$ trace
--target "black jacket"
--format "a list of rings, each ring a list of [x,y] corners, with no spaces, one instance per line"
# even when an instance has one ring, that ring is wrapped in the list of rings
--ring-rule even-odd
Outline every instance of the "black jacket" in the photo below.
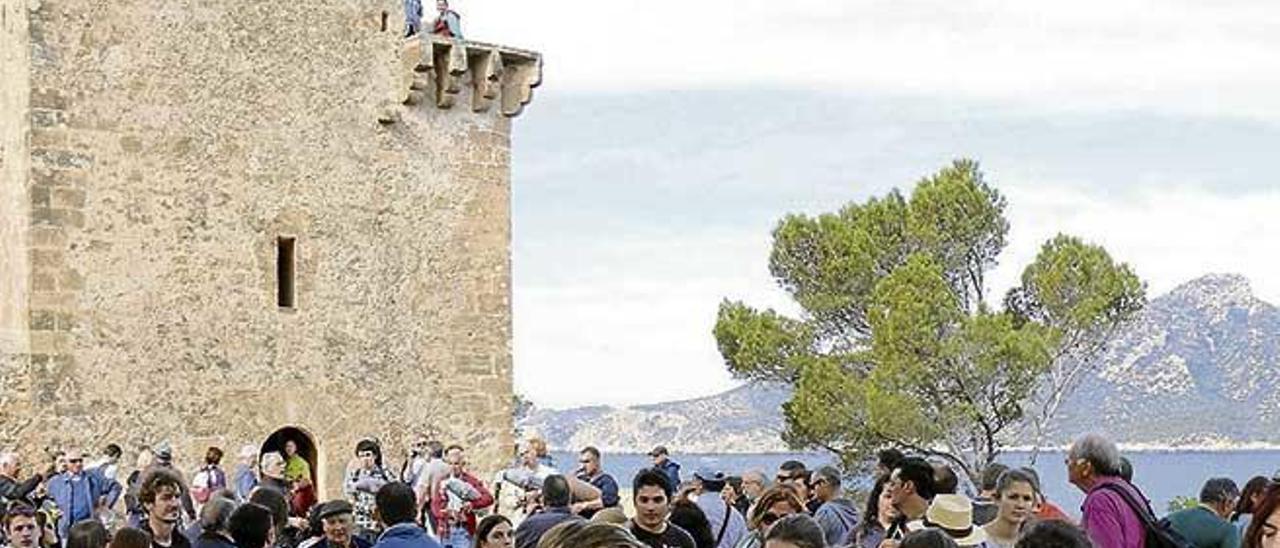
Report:
[[[216,533],[208,532],[203,532],[197,539],[192,548],[236,548],[234,542],[229,538]]]
[[[13,479],[6,476],[0,475],[0,502],[19,501],[25,501],[31,504],[30,495],[43,479],[38,473],[29,478],[25,481],[20,483]]]

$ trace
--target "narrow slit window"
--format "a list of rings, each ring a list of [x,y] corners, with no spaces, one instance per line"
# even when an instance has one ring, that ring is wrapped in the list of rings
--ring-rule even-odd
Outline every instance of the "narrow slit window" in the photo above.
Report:
[[[380,28],[382,32],[386,32],[388,29],[388,21],[389,15],[387,11],[383,11],[381,14],[381,23]]]
[[[277,288],[278,306],[282,308],[293,308],[295,304],[295,245],[296,239],[282,237],[277,239]]]

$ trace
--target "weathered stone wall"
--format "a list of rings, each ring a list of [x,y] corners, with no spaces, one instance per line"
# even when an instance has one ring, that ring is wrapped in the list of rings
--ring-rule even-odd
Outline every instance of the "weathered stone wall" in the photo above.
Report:
[[[13,409],[18,415],[0,415],[0,438],[7,432],[15,432],[30,419],[30,414],[24,406],[29,400],[27,366],[29,336],[27,331],[29,266],[27,258],[27,228],[29,224],[29,199],[26,188],[26,176],[29,166],[29,151],[27,142],[29,127],[30,66],[26,0],[0,0],[0,410]]]
[[[39,420],[19,436],[25,444],[175,443],[180,465],[192,466],[207,444],[220,444],[231,454],[243,443],[259,443],[280,426],[297,426],[310,432],[321,449],[320,478],[329,495],[339,495],[340,474],[360,436],[378,436],[397,460],[414,432],[428,432],[472,447],[472,463],[487,471],[511,454],[509,120],[498,111],[400,104],[405,82],[398,0],[263,2],[255,0],[42,0],[30,14],[32,48],[30,396]],[[297,305],[291,310],[276,305],[276,240],[297,238]]]

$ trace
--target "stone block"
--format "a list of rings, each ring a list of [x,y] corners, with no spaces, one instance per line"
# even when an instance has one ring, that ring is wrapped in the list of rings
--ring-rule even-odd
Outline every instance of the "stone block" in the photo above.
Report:
[[[30,99],[31,106],[35,108],[61,110],[67,109],[69,102],[65,94],[60,89],[38,87],[31,90]]]
[[[142,150],[142,142],[139,137],[131,135],[127,135],[120,138],[121,149],[125,152],[131,154],[136,154]]]
[[[40,292],[52,292],[57,291],[58,286],[56,277],[51,274],[33,274],[31,278],[31,287],[37,294],[31,296],[33,301]]]
[[[33,129],[57,128],[65,125],[65,113],[60,110],[56,110],[37,108],[31,109],[31,125]]]
[[[74,302],[75,293],[57,291],[57,278],[53,274],[43,273],[32,274],[33,286],[33,292],[29,296],[29,303],[31,308],[58,310],[70,310]]]
[[[55,223],[55,217],[54,210],[49,207],[33,207],[30,213],[31,223],[36,226],[43,225],[51,225]]]
[[[58,286],[64,290],[69,291],[78,291],[84,289],[84,283],[83,276],[76,270],[72,268],[64,268],[61,272],[58,281]]]
[[[54,209],[53,220],[54,224],[66,227],[83,228],[85,224],[85,217],[82,211],[75,209]]]
[[[63,187],[54,189],[52,195],[52,206],[55,208],[64,208],[79,209],[84,207],[86,199],[85,191],[75,188]]]
[[[32,310],[29,319],[29,323],[31,331],[54,331],[56,328],[56,316],[54,312],[50,311],[36,310]]]
[[[70,331],[75,329],[78,325],[78,319],[76,315],[66,312],[55,313],[55,330],[60,331]]]
[[[61,129],[32,129],[31,134],[31,146],[37,148],[61,148],[66,146],[68,142],[67,134],[65,130]]]
[[[35,226],[30,231],[30,242],[33,247],[52,248],[61,248],[66,246],[66,236],[63,228],[56,226]]]
[[[54,149],[33,149],[32,154],[33,163],[39,166],[57,170],[87,169],[93,165],[92,157],[83,153]]]
[[[31,178],[32,182],[37,185],[60,186],[75,186],[80,187],[85,186],[87,179],[87,174],[82,171],[72,171],[56,169],[52,169],[47,167],[36,166],[32,171]]]
[[[31,340],[31,352],[35,353],[44,354],[56,355],[62,358],[70,359],[71,343],[71,339],[68,334],[51,331],[32,331],[30,338]]]
[[[64,263],[63,251],[51,249],[42,249],[36,248],[29,251],[30,260],[33,268],[39,270],[49,268],[60,268]]]
[[[31,187],[30,192],[31,206],[34,208],[51,208],[52,186],[41,184],[36,184]]]

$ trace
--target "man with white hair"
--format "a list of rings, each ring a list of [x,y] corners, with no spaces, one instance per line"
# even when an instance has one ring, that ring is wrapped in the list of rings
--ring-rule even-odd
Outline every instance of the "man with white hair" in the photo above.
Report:
[[[202,506],[197,524],[199,530],[192,544],[193,548],[235,548],[235,544],[229,529],[230,517],[237,507],[236,501],[221,495],[230,495],[228,491],[221,491],[216,493]]]
[[[283,455],[275,451],[262,454],[260,462],[260,486],[264,488],[274,489],[287,498],[290,493],[290,488],[284,476],[285,472],[285,461]]]
[[[19,455],[13,452],[0,452],[0,503],[7,503],[18,501],[30,503],[30,495],[44,479],[39,473],[33,475],[25,481],[19,482],[19,478],[21,471],[21,461]]]
[[[1090,434],[1079,439],[1071,446],[1065,461],[1069,481],[1086,494],[1082,509],[1081,525],[1097,548],[1145,548],[1146,527],[1140,512],[1146,513],[1147,501],[1138,489],[1118,476],[1121,462],[1119,451],[1113,443],[1100,435]]]

